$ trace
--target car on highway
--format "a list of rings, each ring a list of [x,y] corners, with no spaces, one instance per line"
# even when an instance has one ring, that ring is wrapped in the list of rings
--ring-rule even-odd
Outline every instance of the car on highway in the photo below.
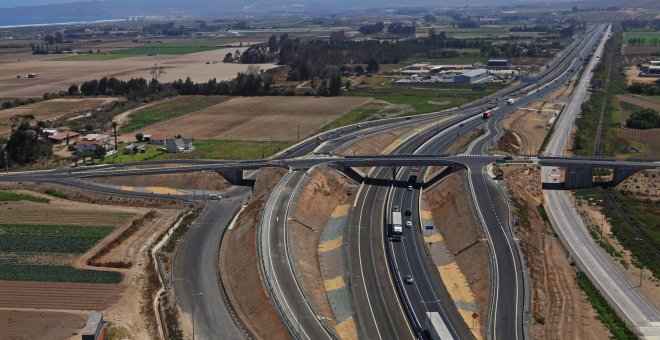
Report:
[[[460,123],[459,126],[460,127],[464,127],[464,123]]]
[[[407,284],[413,284],[414,282],[414,277],[411,275],[409,274],[404,277],[404,282]]]
[[[413,226],[412,221],[406,221],[406,224],[405,222],[406,227],[411,228]]]
[[[220,195],[216,194],[209,194],[208,196],[208,200],[220,200],[223,198]]]
[[[400,210],[398,205],[394,205],[392,210],[394,211],[392,212],[399,212]]]
[[[413,189],[412,185],[410,185],[407,187],[407,191],[412,191]]]
[[[408,208],[405,212],[405,216],[411,216],[411,210],[409,209]]]

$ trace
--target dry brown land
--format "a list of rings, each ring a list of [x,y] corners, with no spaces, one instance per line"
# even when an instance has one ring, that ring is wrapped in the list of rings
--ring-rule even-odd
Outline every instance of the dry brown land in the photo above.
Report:
[[[33,114],[37,120],[54,120],[64,116],[71,115],[71,116],[88,111],[94,108],[118,100],[114,98],[85,98],[81,99],[55,99],[17,107],[9,109],[0,110],[0,137],[9,137],[11,125],[10,120],[14,115]]]
[[[489,271],[485,269],[489,267],[487,245],[481,241],[484,237],[476,223],[470,207],[469,195],[466,191],[466,171],[461,171],[451,175],[442,182],[424,193],[424,198],[430,208],[435,224],[442,235],[451,254],[457,254],[460,250],[460,254],[453,256],[460,270],[467,279],[470,288],[475,295],[479,315],[481,320],[486,320],[489,295]]]
[[[165,186],[169,188],[186,189],[200,189],[221,191],[228,187],[228,182],[226,182],[222,176],[215,172],[200,172],[196,173],[176,174],[167,174],[143,176],[128,176],[104,178],[98,178],[93,181],[98,183],[122,186],[145,187],[160,187]]]
[[[660,101],[655,100],[647,97],[636,95],[617,95],[616,98],[621,101],[627,102],[640,107],[653,109],[660,112]]]
[[[362,139],[357,143],[352,145],[341,151],[341,155],[360,155],[377,154],[383,151],[385,148],[401,138],[401,136],[414,129],[416,127],[410,126],[412,127],[406,127],[378,134],[377,135]]]
[[[234,227],[226,232],[221,247],[222,251],[220,257],[220,274],[230,302],[241,320],[256,338],[265,339],[290,339],[289,335],[265,288],[260,276],[256,245],[256,228],[259,227],[261,212],[272,187],[284,176],[285,170],[281,169],[261,169],[260,173],[252,195]]]
[[[660,170],[646,170],[634,174],[618,185],[616,188],[626,194],[631,196],[636,199],[642,201],[649,199],[656,201],[660,201]]]
[[[317,98],[313,97],[243,97],[232,99],[205,109],[144,128],[144,134],[159,134],[180,135],[200,139],[243,140],[271,140],[285,141],[296,140],[300,130],[300,139],[304,138],[312,134],[336,118],[348,112],[365,102],[368,98],[350,97]]]
[[[522,109],[518,110],[504,120],[503,125],[504,129],[509,131],[515,136],[518,148],[518,153],[524,155],[534,155],[538,154],[541,145],[549,130],[546,126],[549,117],[538,114],[537,109]]]
[[[540,171],[538,167],[508,166],[503,168],[507,186],[512,197],[513,216],[519,218],[521,224],[515,234],[525,241],[521,246],[529,269],[532,283],[532,316],[534,320],[531,331],[534,338],[541,339],[603,339],[609,337],[609,333],[597,318],[595,312],[574,279],[574,271],[556,237],[554,237],[550,226],[545,224],[537,208],[542,202],[542,194],[540,186]]]
[[[318,248],[320,236],[334,210],[338,205],[348,203],[357,186],[335,171],[328,168],[312,170],[300,194],[292,215],[292,219],[290,223],[293,248],[293,252],[297,261],[303,284],[306,288],[312,302],[321,314],[327,318],[335,327],[336,321],[332,310],[325,294],[325,288],[319,265]]]
[[[110,284],[67,283],[59,282],[32,282],[10,281],[0,281],[0,308],[23,309],[21,308],[34,309],[67,310],[86,311],[104,310],[116,301],[122,289],[121,285]]]
[[[71,312],[33,311],[0,310],[0,325],[2,325],[2,339],[9,340],[48,339],[80,339],[80,333],[86,323],[87,317],[86,313]]]
[[[167,73],[158,80],[165,82],[169,82],[190,77],[195,82],[206,82],[213,77],[219,81],[234,78],[238,72],[245,72],[249,65],[239,64],[226,64],[221,62],[227,52],[234,52],[237,48],[225,48],[211,51],[180,55],[139,56],[114,60],[100,61],[52,61],[62,55],[43,56],[36,58],[30,54],[15,55],[13,59],[0,61],[0,97],[12,97],[40,96],[47,92],[53,92],[66,91],[71,84],[75,83],[80,84],[85,81],[105,77],[114,77],[125,80],[138,77],[150,79],[150,71],[155,62],[165,67]],[[37,73],[38,77],[34,79],[16,78],[17,73],[23,75],[29,73]],[[273,68],[274,64],[262,64],[261,69]]]
[[[622,47],[624,56],[625,55],[645,55],[647,56],[655,52],[660,52],[660,46],[632,46],[626,45]]]

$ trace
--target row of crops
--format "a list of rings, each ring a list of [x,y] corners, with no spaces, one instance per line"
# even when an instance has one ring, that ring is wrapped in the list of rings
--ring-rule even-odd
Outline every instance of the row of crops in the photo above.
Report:
[[[51,257],[71,257],[70,254],[79,255],[87,251],[116,228],[109,226],[83,226],[61,225],[9,224],[0,224],[0,280],[54,281],[65,282],[108,283],[119,283],[122,278],[121,273],[78,269],[59,263],[31,263],[30,258],[37,257],[41,259]]]

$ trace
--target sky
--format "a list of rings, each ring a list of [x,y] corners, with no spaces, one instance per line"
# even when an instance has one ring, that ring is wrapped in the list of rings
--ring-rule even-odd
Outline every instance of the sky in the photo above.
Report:
[[[69,3],[74,1],[72,0],[0,0],[0,8],[9,8],[19,6],[45,5],[52,4],[65,3]]]

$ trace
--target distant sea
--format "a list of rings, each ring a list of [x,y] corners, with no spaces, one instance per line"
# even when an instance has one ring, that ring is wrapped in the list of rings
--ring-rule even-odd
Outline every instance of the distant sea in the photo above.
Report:
[[[45,18],[39,17],[31,17],[25,18],[14,17],[10,18],[0,18],[0,28],[25,27],[38,26],[61,25],[83,23],[96,23],[118,21],[123,21],[127,18],[101,18],[97,17],[93,18],[67,17],[49,17]]]

